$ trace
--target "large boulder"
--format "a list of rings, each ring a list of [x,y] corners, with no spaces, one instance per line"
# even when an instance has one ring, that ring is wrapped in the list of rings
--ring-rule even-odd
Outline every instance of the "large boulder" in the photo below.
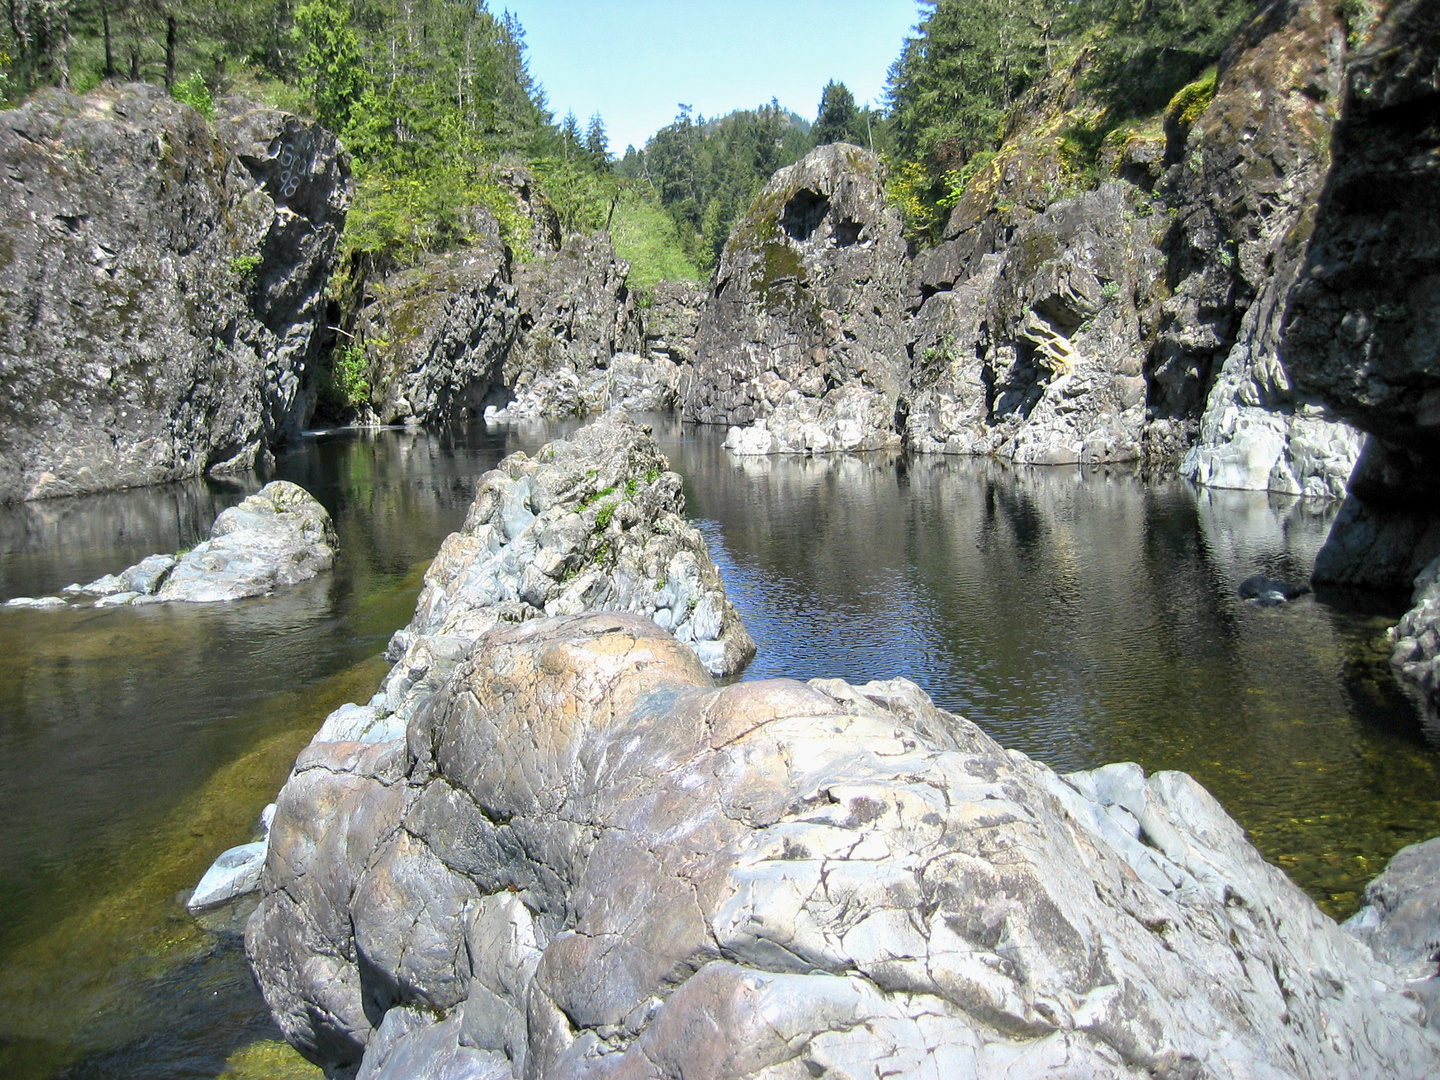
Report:
[[[714,688],[692,652],[654,624],[631,615],[594,613],[492,629],[410,722],[405,742],[312,744],[279,797],[259,906],[247,926],[247,954],[285,1037],[333,1075],[385,1080],[425,1075],[509,1078],[906,1076],[1156,1078],[1414,1078],[1436,1075],[1440,1043],[1396,973],[1338,927],[1249,845],[1240,829],[1189,776],[1118,765],[1061,777],[936,707],[910,682],[771,681]]]
[[[1370,45],[1358,51],[1347,68],[1347,89],[1333,141],[1333,166],[1320,201],[1303,270],[1290,298],[1284,327],[1287,362],[1299,387],[1322,397],[1335,411],[1369,434],[1364,458],[1352,477],[1346,502],[1316,565],[1316,580],[1409,589],[1417,572],[1440,554],[1440,514],[1436,510],[1440,468],[1440,231],[1435,208],[1440,192],[1440,6],[1436,0],[1409,0],[1392,6]]]
[[[284,113],[227,99],[215,124],[154,86],[108,84],[82,97],[48,89],[0,118],[0,405],[0,501],[57,496],[166,481],[210,471],[250,468],[304,423],[313,390],[306,380],[319,344],[327,279],[351,194],[347,161],[332,133]]]
[[[900,217],[886,202],[883,165],[872,152],[839,142],[817,148],[799,162],[776,173],[727,240],[695,339],[693,364],[681,375],[680,404],[684,419],[743,428],[765,420],[772,434],[820,426],[831,449],[873,449],[900,443],[894,415],[908,363],[904,317],[908,301],[906,248]],[[816,447],[782,441],[773,447],[776,452],[804,452]],[[836,405],[840,395],[867,399],[864,409]],[[846,422],[858,416],[866,419],[858,430]]]

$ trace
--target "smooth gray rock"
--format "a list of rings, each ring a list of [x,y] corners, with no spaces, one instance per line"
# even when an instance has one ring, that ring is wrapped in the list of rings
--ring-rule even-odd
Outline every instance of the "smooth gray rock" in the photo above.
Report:
[[[212,527],[210,538],[179,558],[155,596],[158,601],[218,602],[268,594],[278,587],[304,581],[333,566],[336,542],[334,528],[327,511],[302,488],[288,481],[274,481],[236,505],[220,513]]]
[[[1440,837],[1402,848],[1390,861],[1383,872],[1366,887],[1361,910],[1344,924],[1344,928],[1368,944],[1379,959],[1404,969],[1412,978],[1429,978],[1436,975],[1436,955],[1440,950]]]
[[[488,632],[410,725],[406,745],[319,744],[304,752],[282,794],[246,951],[285,1037],[334,1075],[389,1080],[418,1075],[506,1075],[531,1078],[872,1076],[1293,1078],[1430,1077],[1440,1068],[1440,1042],[1399,974],[1343,931],[1247,843],[1243,831],[1191,777],[1119,765],[1064,777],[992,741],[972,724],[935,708],[913,683],[770,680],[715,689],[692,653],[651,622],[612,613],[537,620]]]
[[[228,849],[219,856],[201,879],[187,902],[187,907],[192,913],[214,907],[255,891],[258,887],[268,844],[264,841],[258,841]]]
[[[213,124],[156,85],[106,84],[82,97],[45,89],[0,119],[0,313],[0,502],[68,495],[175,480],[209,471],[248,470],[301,427],[313,390],[306,382],[318,348],[326,284],[351,194],[348,162],[334,136],[311,122],[235,99],[221,101]]]
[[[4,606],[19,609],[47,609],[67,606],[67,601],[63,597],[51,596],[36,598],[20,596],[6,600]]]

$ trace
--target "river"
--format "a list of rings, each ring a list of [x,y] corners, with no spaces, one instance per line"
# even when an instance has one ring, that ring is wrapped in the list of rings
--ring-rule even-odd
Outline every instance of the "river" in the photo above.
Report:
[[[998,739],[1063,771],[1120,760],[1193,772],[1245,827],[1259,848],[1337,918],[1355,910],[1359,891],[1399,846],[1440,833],[1440,752],[1387,670],[1383,628],[1399,616],[1398,598],[1328,596],[1265,610],[1241,602],[1235,587],[1253,573],[1305,579],[1336,508],[1257,493],[1199,491],[1178,480],[1147,482],[1127,470],[1013,469],[987,460],[877,456],[735,459],[720,447],[721,431],[650,418],[760,651],[744,677],[908,677]],[[408,622],[424,569],[445,534],[460,526],[480,474],[513,449],[534,450],[566,426],[474,427],[443,432],[349,431],[313,435],[280,457],[274,474],[307,486],[335,516],[342,550],[335,571],[277,596],[225,605],[0,612],[0,1075],[9,1078],[276,1078],[320,1075],[283,1046],[250,979],[233,925],[198,925],[182,908],[188,890],[220,849],[248,840],[298,750],[333,706],[370,697],[386,667],[379,657],[391,632]],[[217,513],[260,485],[251,477],[0,508],[0,598],[49,593],[202,540]]]

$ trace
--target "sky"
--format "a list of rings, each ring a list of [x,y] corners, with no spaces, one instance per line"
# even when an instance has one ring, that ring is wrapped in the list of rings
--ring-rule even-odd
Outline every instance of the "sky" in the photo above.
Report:
[[[613,154],[622,155],[628,143],[640,148],[650,135],[673,120],[682,102],[708,118],[778,99],[780,104],[814,121],[824,85],[832,79],[846,84],[859,104],[881,104],[887,71],[920,13],[914,0],[490,0],[491,12],[512,11],[524,29],[530,73],[544,88],[549,107],[558,119],[573,110],[584,129],[593,112],[602,114]]]

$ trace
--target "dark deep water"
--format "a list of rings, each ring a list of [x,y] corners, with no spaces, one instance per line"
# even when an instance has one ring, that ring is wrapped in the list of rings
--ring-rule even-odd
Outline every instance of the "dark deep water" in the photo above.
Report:
[[[1000,740],[1064,771],[1120,760],[1193,772],[1242,823],[1263,852],[1336,916],[1353,911],[1359,890],[1399,846],[1440,833],[1440,755],[1389,674],[1382,630],[1400,614],[1392,603],[1302,600],[1282,610],[1253,609],[1234,590],[1251,573],[1305,579],[1334,510],[1263,494],[1196,491],[1180,481],[1146,483],[1124,472],[1007,468],[988,461],[887,456],[734,459],[718,446],[724,432],[654,423],[761,652],[745,677],[908,677]],[[235,933],[200,927],[183,912],[183,898],[216,853],[246,839],[299,749],[333,706],[369,697],[386,667],[378,658],[390,633],[408,621],[426,562],[465,515],[478,475],[514,449],[534,450],[561,428],[536,426],[434,432],[342,432],[307,440],[280,460],[276,475],[304,484],[332,511],[341,537],[341,561],[332,573],[276,597],[224,605],[0,613],[0,1076],[101,1078],[319,1076],[283,1048],[249,977]],[[201,540],[214,516],[260,482],[225,486],[206,482],[0,509],[0,598],[48,593]]]

